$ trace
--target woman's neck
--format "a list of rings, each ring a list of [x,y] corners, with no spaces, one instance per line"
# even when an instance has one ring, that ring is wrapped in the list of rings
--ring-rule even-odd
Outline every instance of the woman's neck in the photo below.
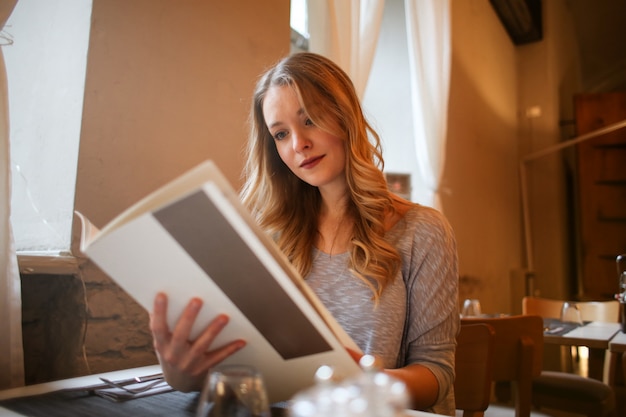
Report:
[[[315,243],[316,247],[323,252],[329,254],[330,256],[345,252],[349,249],[352,236],[353,226],[354,221],[348,213],[347,194],[331,202],[324,198],[318,221],[318,237]]]

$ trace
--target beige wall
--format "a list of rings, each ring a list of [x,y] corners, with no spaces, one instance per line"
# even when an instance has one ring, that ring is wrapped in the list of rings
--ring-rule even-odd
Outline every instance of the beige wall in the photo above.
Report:
[[[288,52],[290,47],[289,0],[249,0],[227,1],[185,0],[94,0],[88,60],[75,207],[100,228],[133,203],[192,166],[208,158],[214,159],[234,186],[238,187],[243,158],[241,151],[247,135],[246,120],[254,82],[263,69]],[[68,366],[78,367],[76,373],[95,372],[154,363],[146,312],[138,306],[91,263],[82,265],[80,277],[86,283],[88,318],[85,346],[89,367],[80,359]]]
[[[520,125],[520,153],[521,157],[554,145],[563,140],[569,139],[575,134],[573,124],[560,126],[560,121],[573,121],[573,95],[581,91],[580,66],[572,17],[565,1],[544,1],[544,41],[519,48],[518,55],[519,80],[518,78]],[[573,245],[575,237],[573,222],[573,205],[567,200],[566,175],[573,175],[573,167],[565,163],[563,158],[572,155],[573,147],[537,159],[527,164],[532,240],[535,276],[535,290],[538,295],[553,298],[569,298],[573,293],[577,273]],[[525,117],[525,110],[531,106],[540,106],[542,116],[530,119]]]
[[[528,154],[559,142],[563,136],[558,121],[572,118],[572,96],[579,86],[578,65],[569,13],[563,0],[544,2],[544,40],[516,47],[510,40],[488,0],[452,1],[453,50],[449,114],[447,162],[443,180],[443,208],[457,234],[460,272],[460,298],[476,297],[482,300],[486,312],[521,312],[521,297],[525,290],[524,272],[526,268],[518,166],[519,159]],[[558,298],[567,297],[569,281],[574,273],[567,245],[571,241],[567,234],[571,227],[567,222],[567,206],[563,184],[563,165],[556,158],[545,158],[528,168],[536,279],[534,281],[536,294]],[[540,106],[542,115],[532,119],[526,118],[525,111],[532,106]]]
[[[89,53],[75,206],[98,226],[102,226],[138,199],[192,166],[207,158],[215,159],[233,184],[237,185],[242,165],[241,150],[248,131],[245,124],[251,94],[256,77],[264,68],[289,51],[289,0],[241,0],[236,2],[191,0],[95,0],[93,4],[93,21]]]
[[[443,182],[442,202],[444,211],[456,232],[458,244],[460,277],[460,298],[479,298],[486,312],[509,312],[511,308],[509,276],[511,270],[520,267],[520,214],[517,181],[518,135],[516,49],[508,37],[489,2],[485,0],[452,2],[452,66],[449,111],[447,156]]]

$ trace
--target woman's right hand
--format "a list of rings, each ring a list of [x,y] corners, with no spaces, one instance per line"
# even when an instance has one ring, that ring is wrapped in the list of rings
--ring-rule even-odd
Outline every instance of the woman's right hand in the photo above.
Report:
[[[191,299],[171,332],[167,323],[167,296],[160,292],[155,298],[153,311],[150,317],[150,328],[153,335],[154,346],[166,380],[174,389],[184,392],[201,390],[208,370],[245,346],[245,340],[236,340],[219,347],[212,346],[215,339],[228,322],[228,316],[221,314],[215,317],[195,340],[190,340],[190,332],[203,303],[199,298]]]

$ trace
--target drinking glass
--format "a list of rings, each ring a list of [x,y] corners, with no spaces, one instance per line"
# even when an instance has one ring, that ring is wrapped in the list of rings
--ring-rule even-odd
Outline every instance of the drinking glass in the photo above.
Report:
[[[200,397],[196,417],[270,417],[270,409],[266,391],[261,374],[253,366],[241,365],[221,365],[211,370],[208,375]]]
[[[572,302],[564,302],[562,307],[560,319],[563,322],[575,323],[580,325],[584,324],[583,323],[580,311],[576,303]]]
[[[464,317],[476,317],[481,316],[481,305],[479,299],[466,299],[464,302],[461,315]]]

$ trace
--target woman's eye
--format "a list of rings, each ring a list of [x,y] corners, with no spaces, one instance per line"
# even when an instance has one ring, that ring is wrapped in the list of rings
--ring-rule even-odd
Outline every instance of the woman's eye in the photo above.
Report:
[[[275,140],[279,140],[283,139],[286,135],[286,132],[282,131],[280,131],[274,134],[274,138]]]
[[[314,125],[313,121],[309,118],[308,117],[305,121],[305,125]]]

